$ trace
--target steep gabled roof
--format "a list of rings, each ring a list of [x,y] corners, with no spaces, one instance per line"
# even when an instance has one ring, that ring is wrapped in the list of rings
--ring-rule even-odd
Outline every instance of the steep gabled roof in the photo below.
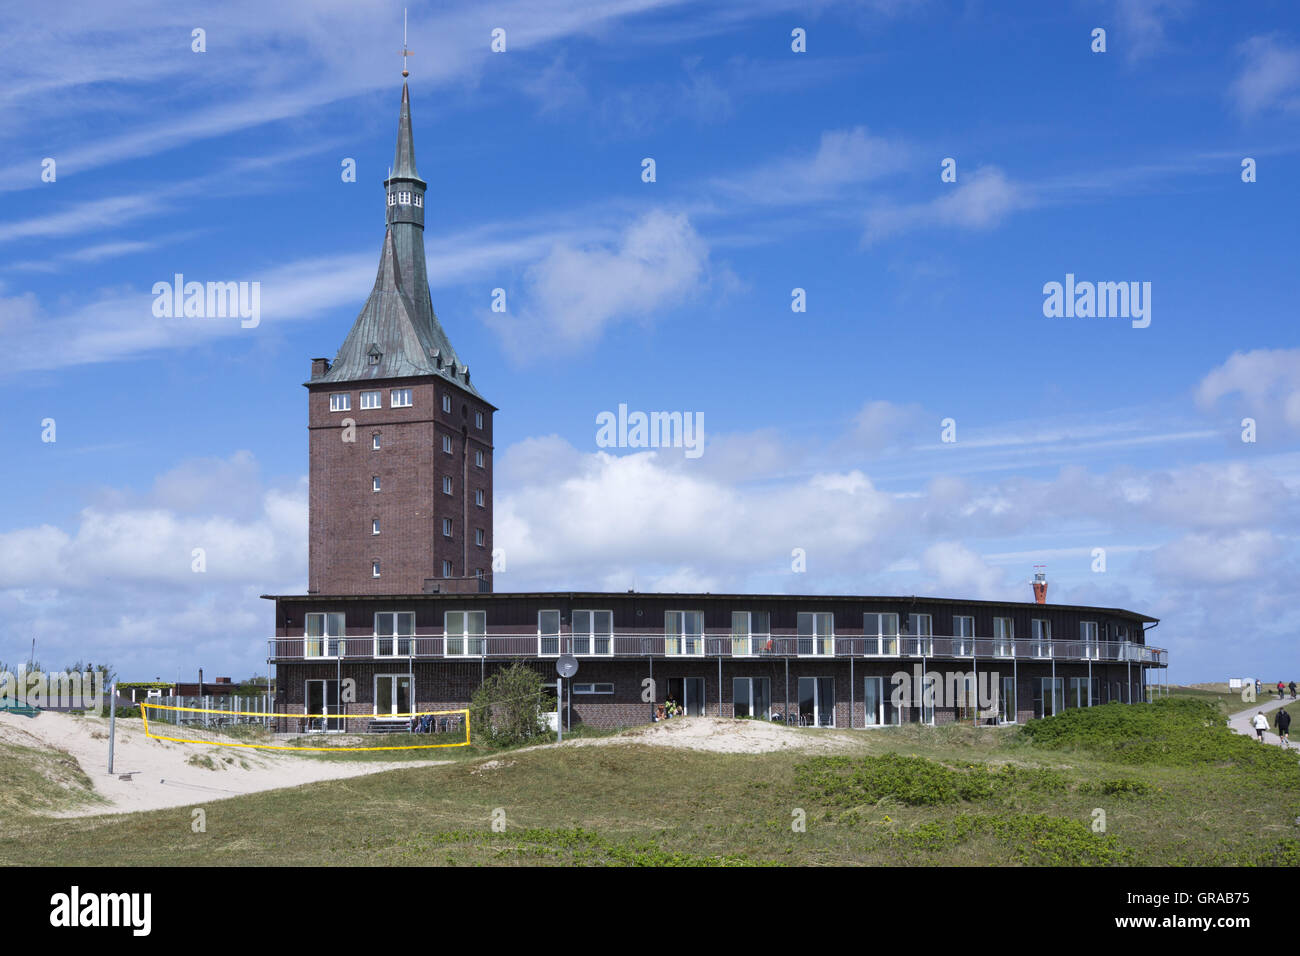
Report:
[[[461,362],[434,312],[429,291],[423,239],[424,185],[416,169],[409,106],[409,91],[404,83],[394,168],[385,184],[389,200],[386,232],[374,287],[328,370],[305,383],[312,385],[433,375],[439,376],[482,398],[470,381],[468,368]],[[399,195],[408,202],[397,205],[393,200]]]

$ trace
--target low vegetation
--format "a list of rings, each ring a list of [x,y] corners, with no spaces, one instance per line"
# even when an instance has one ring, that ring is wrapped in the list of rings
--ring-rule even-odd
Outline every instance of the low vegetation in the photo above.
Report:
[[[453,761],[206,803],[207,833],[192,833],[188,806],[129,816],[53,821],[41,815],[58,802],[34,755],[4,744],[0,766],[27,768],[9,787],[45,793],[44,805],[0,804],[0,863],[132,864],[185,858],[192,865],[240,863],[244,865],[764,865],[1300,865],[1300,763],[1296,755],[1226,731],[1220,701],[1176,696],[1150,704],[1110,705],[1074,711],[1018,728],[906,727],[834,735],[847,742],[836,752],[787,750],[757,754],[709,753],[633,743],[557,748],[476,744],[440,752]]]

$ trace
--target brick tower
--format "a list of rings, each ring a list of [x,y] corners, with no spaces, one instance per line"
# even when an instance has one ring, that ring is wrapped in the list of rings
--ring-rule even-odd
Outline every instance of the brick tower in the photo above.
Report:
[[[416,170],[407,84],[403,85],[394,168],[385,183],[387,210],[385,235],[375,285],[332,363],[320,357],[312,360],[308,394],[310,472],[308,592],[324,595],[397,594],[490,590],[492,541],[492,415],[496,409],[479,394],[434,313],[429,292],[423,239],[426,186]]]

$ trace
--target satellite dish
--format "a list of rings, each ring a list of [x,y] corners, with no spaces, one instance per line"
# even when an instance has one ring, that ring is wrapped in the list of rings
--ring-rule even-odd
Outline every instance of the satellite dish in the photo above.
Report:
[[[556,671],[559,676],[566,679],[573,677],[578,671],[579,663],[576,657],[569,655],[565,655],[558,658],[556,664]]]

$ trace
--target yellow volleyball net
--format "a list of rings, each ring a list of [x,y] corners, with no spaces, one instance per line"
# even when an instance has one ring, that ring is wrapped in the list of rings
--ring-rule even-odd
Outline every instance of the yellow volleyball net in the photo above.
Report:
[[[245,711],[144,702],[140,704],[146,737],[180,743],[276,750],[315,751],[384,751],[429,749],[464,746],[470,743],[469,710],[426,711],[381,715],[340,713],[332,706],[322,713],[297,713]]]

